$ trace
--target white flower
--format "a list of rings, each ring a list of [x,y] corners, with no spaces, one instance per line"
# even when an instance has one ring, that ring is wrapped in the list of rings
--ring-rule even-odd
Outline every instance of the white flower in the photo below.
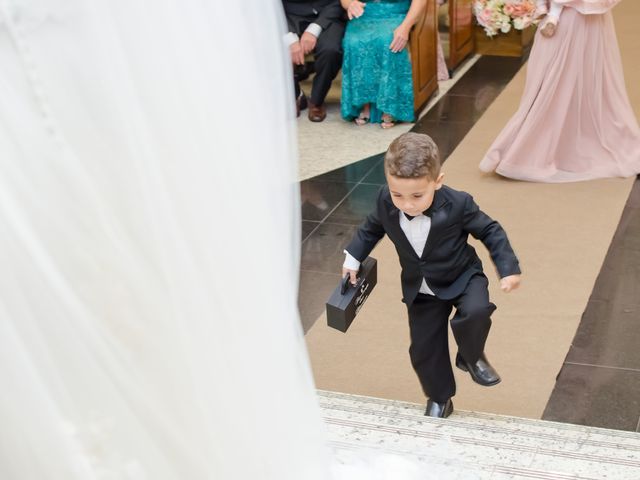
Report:
[[[534,5],[533,0],[473,0],[473,12],[478,24],[483,27],[487,35],[491,37],[501,32],[506,33],[510,32],[512,28],[522,30],[530,26],[534,21],[532,17],[525,12],[529,11],[534,12]]]

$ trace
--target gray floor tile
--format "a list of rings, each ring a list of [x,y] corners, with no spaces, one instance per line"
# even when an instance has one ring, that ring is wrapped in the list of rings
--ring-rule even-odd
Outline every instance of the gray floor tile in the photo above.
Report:
[[[351,239],[355,232],[355,226],[347,225],[339,225],[324,223],[317,228],[302,244],[301,270],[334,274],[340,274],[342,265],[344,261],[344,256],[343,252],[344,248]]]
[[[303,220],[302,223],[301,234],[301,238],[303,242],[313,231],[316,228],[320,225],[320,222],[311,221],[307,221]]]
[[[299,298],[298,302],[300,313],[301,322],[305,333],[311,328],[320,315],[324,312],[326,302],[330,295],[339,283],[341,277],[339,273],[332,274],[326,273],[313,272],[302,270],[300,274]]]
[[[300,183],[301,197],[302,220],[322,221],[345,197],[355,185],[355,183],[341,182],[331,182],[312,180],[306,180]]]
[[[377,195],[380,189],[380,185],[370,184],[360,184],[349,195],[335,210],[332,214],[327,217],[326,222],[331,223],[352,225],[356,226],[360,224],[373,209],[375,206]]]
[[[313,180],[319,181],[342,182],[358,182],[377,164],[381,161],[381,155],[376,155],[326,173],[313,178]]]
[[[615,429],[635,431],[640,413],[640,371],[628,370],[571,364],[565,364],[560,373],[552,396],[542,416],[543,420],[548,420]]]

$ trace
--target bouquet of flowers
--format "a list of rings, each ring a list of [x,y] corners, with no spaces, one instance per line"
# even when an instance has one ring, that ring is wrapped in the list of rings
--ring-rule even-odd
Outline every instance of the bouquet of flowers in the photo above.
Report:
[[[484,29],[487,35],[491,37],[501,32],[508,33],[513,27],[517,30],[522,30],[533,24],[536,7],[534,0],[474,0],[473,5],[473,10],[477,21]]]

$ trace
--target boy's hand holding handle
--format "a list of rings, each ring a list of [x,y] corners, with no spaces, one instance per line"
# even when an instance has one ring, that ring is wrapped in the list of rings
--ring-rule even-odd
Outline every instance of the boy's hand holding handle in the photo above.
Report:
[[[343,277],[348,274],[350,278],[349,282],[354,286],[357,282],[357,277],[358,271],[356,270],[348,269],[343,267],[342,271],[342,275]]]
[[[500,280],[500,287],[503,292],[507,293],[518,288],[520,284],[521,280],[521,275],[517,274],[518,275],[512,275],[504,277]]]

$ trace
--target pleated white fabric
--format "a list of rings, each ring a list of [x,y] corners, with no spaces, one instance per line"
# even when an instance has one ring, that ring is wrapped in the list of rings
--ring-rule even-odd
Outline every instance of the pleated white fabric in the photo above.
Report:
[[[329,467],[323,431],[296,306],[299,241],[299,208],[295,169],[294,120],[290,69],[282,39],[285,23],[277,0],[210,1],[202,0],[4,0],[0,1],[0,370],[0,478],[10,480],[72,480],[327,479]]]

